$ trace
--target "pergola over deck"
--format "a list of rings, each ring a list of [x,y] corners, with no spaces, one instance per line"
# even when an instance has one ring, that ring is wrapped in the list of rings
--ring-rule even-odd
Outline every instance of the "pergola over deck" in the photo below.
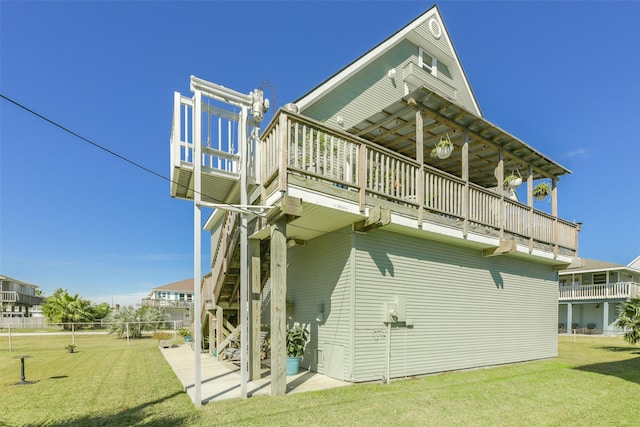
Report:
[[[420,136],[417,129],[418,120],[422,122],[423,162],[460,178],[467,174],[469,181],[487,188],[500,187],[504,178],[496,175],[501,172],[517,170],[522,174],[537,179],[548,178],[555,182],[563,175],[572,173],[568,169],[553,161],[519,139],[496,126],[483,118],[479,117],[423,86],[348,130],[351,133],[411,158],[419,160],[417,140]],[[446,134],[457,148],[448,159],[432,158],[429,154],[431,148]],[[467,151],[464,148],[466,139],[469,143]]]

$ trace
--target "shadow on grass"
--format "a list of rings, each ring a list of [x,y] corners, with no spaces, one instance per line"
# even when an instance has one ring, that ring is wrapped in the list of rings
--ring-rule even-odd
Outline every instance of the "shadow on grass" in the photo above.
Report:
[[[115,426],[130,426],[134,425],[157,426],[177,426],[188,425],[189,418],[182,416],[168,416],[164,415],[160,418],[151,420],[147,419],[153,414],[145,409],[182,394],[182,390],[171,394],[163,397],[131,408],[125,407],[123,411],[114,414],[93,416],[87,415],[76,418],[50,423],[46,423],[47,426],[58,427]],[[28,427],[35,427],[42,424],[27,424]]]
[[[618,378],[638,384],[640,384],[640,357],[618,361],[598,363],[594,364],[575,367],[575,370],[600,374],[618,377]],[[624,351],[637,350],[637,349],[621,347],[612,347],[610,351]],[[631,352],[634,354],[639,353],[636,351]]]
[[[640,356],[640,348],[634,347],[630,347],[610,346],[603,346],[597,348],[600,349],[613,352],[628,352],[632,354],[639,354]]]

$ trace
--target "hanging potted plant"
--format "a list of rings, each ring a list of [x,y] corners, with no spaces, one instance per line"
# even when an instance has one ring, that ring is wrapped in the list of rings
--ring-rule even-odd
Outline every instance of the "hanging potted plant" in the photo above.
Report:
[[[309,337],[309,332],[299,325],[297,325],[287,331],[287,350],[286,371],[286,375],[295,375],[299,372],[300,360],[304,353],[304,349]]]
[[[549,195],[551,191],[548,183],[543,182],[535,186],[533,190],[533,195],[537,200],[541,200],[545,198]]]
[[[505,178],[503,184],[505,188],[509,188],[514,189],[518,187],[518,186],[522,184],[522,178],[519,176],[512,174],[511,174],[506,177]]]
[[[445,132],[445,136],[441,136],[440,140],[432,150],[430,156],[434,158],[437,157],[441,159],[445,159],[450,156],[454,148],[449,136]]]

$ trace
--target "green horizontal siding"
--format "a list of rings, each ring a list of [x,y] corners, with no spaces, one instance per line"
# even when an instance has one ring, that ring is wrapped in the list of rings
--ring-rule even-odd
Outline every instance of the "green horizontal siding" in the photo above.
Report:
[[[350,294],[350,274],[351,232],[347,229],[331,233],[306,242],[304,246],[296,246],[288,250],[287,297],[293,304],[292,320],[308,326],[311,332],[310,341],[307,345],[302,365],[320,373],[326,373],[329,365],[333,366],[332,375],[339,379],[348,379],[352,369],[350,365],[351,355],[351,337],[350,316],[352,304]],[[344,348],[342,360],[328,360],[331,346],[340,346]],[[324,304],[325,322],[317,322],[318,304]],[[322,360],[316,360],[318,348],[322,353]],[[335,374],[336,366],[340,367],[341,375]]]
[[[382,321],[382,304],[397,295],[405,296],[407,303],[407,318],[413,322],[413,328],[392,329],[392,377],[421,374],[551,357],[557,354],[557,288],[556,275],[552,267],[535,264],[528,260],[508,256],[483,258],[477,250],[376,230],[369,233],[356,235],[356,361],[355,381],[367,381],[379,379],[384,371],[386,353],[385,326]]]

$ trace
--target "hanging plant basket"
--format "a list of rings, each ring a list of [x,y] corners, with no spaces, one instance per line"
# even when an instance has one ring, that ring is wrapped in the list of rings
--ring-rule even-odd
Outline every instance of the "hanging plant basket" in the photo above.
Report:
[[[514,189],[518,187],[522,184],[522,179],[519,175],[509,174],[504,180],[503,184],[505,188],[509,188]]]
[[[551,191],[548,183],[540,183],[534,187],[533,192],[532,191],[533,197],[537,200],[542,200],[546,198],[550,193]]]
[[[454,147],[448,135],[449,134],[445,134],[431,151],[431,157],[437,157],[441,159],[446,159],[452,154]]]

